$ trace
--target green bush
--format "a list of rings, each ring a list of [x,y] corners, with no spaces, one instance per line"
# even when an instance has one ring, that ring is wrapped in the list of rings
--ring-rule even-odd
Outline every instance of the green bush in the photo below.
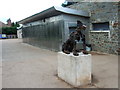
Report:
[[[4,27],[0,28],[0,34],[5,34],[9,35],[13,34],[17,35],[17,27],[19,27],[19,25],[16,21],[16,23],[13,22],[11,27]]]
[[[16,34],[17,36],[17,28],[15,27],[2,27],[2,34],[8,34],[6,35]]]

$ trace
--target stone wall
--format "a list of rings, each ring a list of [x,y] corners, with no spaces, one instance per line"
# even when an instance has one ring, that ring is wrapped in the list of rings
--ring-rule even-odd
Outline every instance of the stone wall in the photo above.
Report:
[[[118,10],[119,12],[118,8],[119,4],[118,2],[79,2],[77,3],[69,6],[67,7],[79,10],[84,10],[89,12],[91,16],[90,19],[90,34],[89,32],[90,42],[91,42],[93,51],[103,52],[104,53],[117,54],[118,47],[119,49],[118,43],[119,39],[118,41],[119,34],[118,36],[120,29],[119,31],[118,24]],[[109,30],[105,31],[94,31],[92,27],[92,23],[100,23],[102,22],[109,22]],[[71,0],[74,1],[76,0]],[[66,0],[68,1],[70,0]]]

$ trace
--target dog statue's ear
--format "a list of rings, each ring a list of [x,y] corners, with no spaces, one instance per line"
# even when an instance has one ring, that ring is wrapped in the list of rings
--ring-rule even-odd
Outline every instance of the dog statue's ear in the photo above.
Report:
[[[86,28],[88,26],[84,25],[82,26]]]
[[[77,20],[77,27],[81,27],[83,24],[81,21]]]

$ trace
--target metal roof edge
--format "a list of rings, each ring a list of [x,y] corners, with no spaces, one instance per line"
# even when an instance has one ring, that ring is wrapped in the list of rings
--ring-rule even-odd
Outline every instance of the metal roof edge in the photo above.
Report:
[[[60,7],[54,6],[54,8],[58,11],[69,14],[77,15],[86,17],[90,17],[89,13],[87,11],[79,10],[68,8]]]
[[[41,14],[44,14],[50,11],[51,10],[59,11],[59,12],[68,14],[81,16],[88,17],[90,17],[89,13],[81,10],[77,10],[69,8],[60,7],[56,6],[53,6],[49,8],[40,12],[26,18],[19,21],[17,22],[21,24],[22,23],[24,23],[36,17],[40,17]]]
[[[29,19],[38,15],[45,12],[46,11],[51,9],[55,7],[53,6],[49,8],[38,13],[32,15],[26,18],[19,21],[17,22],[20,23],[21,23],[25,20]]]

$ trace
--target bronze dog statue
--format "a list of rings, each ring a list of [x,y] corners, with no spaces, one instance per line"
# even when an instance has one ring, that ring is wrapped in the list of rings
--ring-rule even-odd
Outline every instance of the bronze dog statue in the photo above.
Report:
[[[73,52],[73,55],[78,56],[79,55],[77,51],[79,50],[76,49],[76,45],[77,41],[79,41],[81,39],[83,43],[83,48],[84,48],[82,52],[84,53],[82,54],[88,54],[86,50],[86,45],[85,36],[82,32],[82,30],[85,30],[86,28],[85,24],[84,26],[83,23],[81,21],[77,21],[77,26],[76,31],[71,33],[68,40],[67,41],[63,43],[62,47],[62,51],[67,54],[70,54],[70,52]]]

